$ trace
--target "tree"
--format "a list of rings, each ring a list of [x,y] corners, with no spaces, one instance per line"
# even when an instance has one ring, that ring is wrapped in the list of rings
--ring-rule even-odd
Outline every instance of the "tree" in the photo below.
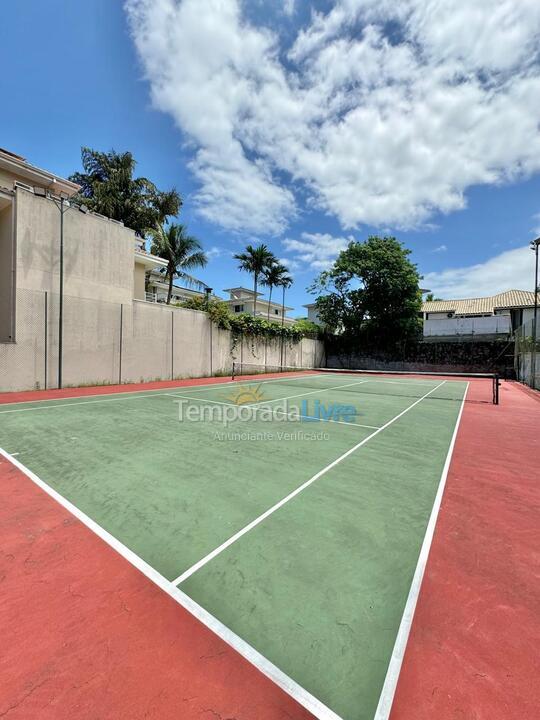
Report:
[[[167,260],[166,277],[168,281],[167,305],[171,302],[174,278],[180,278],[190,287],[195,287],[202,291],[206,288],[205,284],[188,273],[191,269],[204,267],[208,261],[206,254],[202,251],[202,247],[199,241],[188,234],[186,226],[182,224],[171,224],[167,226],[159,225],[148,231],[152,237],[151,253]]]
[[[324,323],[334,330],[338,329],[351,336],[362,336],[374,346],[389,347],[409,338],[416,337],[419,330],[419,314],[421,307],[420,278],[416,266],[408,259],[411,252],[393,237],[370,236],[366,242],[351,242],[345,250],[341,252],[331,269],[320,274],[309,290],[324,293],[315,300],[319,316]]]
[[[259,278],[262,273],[276,261],[274,256],[264,243],[256,247],[250,245],[246,246],[245,252],[234,255],[234,258],[239,261],[239,269],[254,275],[254,294],[253,315],[256,315],[257,290]]]
[[[282,328],[284,324],[285,310],[285,293],[286,289],[290,288],[293,283],[293,279],[287,274],[283,274],[279,280],[275,285],[282,288],[282,315],[281,322]]]
[[[183,201],[176,190],[161,191],[149,180],[143,177],[133,178],[136,162],[130,152],[118,153],[113,150],[107,153],[97,151],[84,146],[81,150],[82,165],[85,172],[77,172],[70,176],[70,180],[82,186],[74,200],[86,205],[90,210],[103,214],[110,218],[121,221],[138,235],[144,237],[147,229],[166,222],[167,217],[177,216]]]
[[[263,275],[262,284],[269,288],[269,297],[267,318],[270,322],[270,312],[273,288],[279,285],[281,280],[288,272],[287,267],[278,262],[274,262],[263,270]]]
[[[425,300],[427,302],[440,301],[443,299],[434,296],[434,293],[431,292],[426,295]]]

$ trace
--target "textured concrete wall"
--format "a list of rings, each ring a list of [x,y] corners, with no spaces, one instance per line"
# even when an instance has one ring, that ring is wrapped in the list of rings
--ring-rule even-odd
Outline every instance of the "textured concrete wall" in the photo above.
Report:
[[[118,303],[131,301],[133,294],[134,253],[134,233],[120,224],[95,215],[82,213],[71,207],[64,215],[64,291],[66,295]],[[59,259],[60,213],[52,200],[40,197],[18,188],[16,198],[16,222],[17,288],[39,291],[59,292]]]
[[[244,361],[279,365],[280,347],[279,342],[247,339],[235,341],[229,332],[212,325],[206,313],[135,300],[123,304],[66,295],[64,301],[63,384],[69,386],[131,382],[231,374],[233,360],[243,357]],[[0,344],[0,391],[57,387],[58,369],[58,294],[19,289],[17,293],[17,343]],[[322,356],[322,344],[317,341],[305,339],[301,343],[285,344],[285,356],[287,364],[315,364],[312,360]]]

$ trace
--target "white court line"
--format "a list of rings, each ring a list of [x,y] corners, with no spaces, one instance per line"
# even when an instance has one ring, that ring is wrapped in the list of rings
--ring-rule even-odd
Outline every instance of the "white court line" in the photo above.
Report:
[[[73,515],[149,579],[204,625],[245,658],[261,672],[320,720],[343,720],[339,716],[277,667],[260,653],[163,576],[149,564],[88,516],[6,451],[0,448],[0,454],[20,470],[33,482]]]
[[[436,524],[444,491],[464,405],[469,387],[469,383],[467,383],[453,433],[430,516],[411,585],[400,624],[375,715],[374,720],[388,720],[392,705],[412,623],[421,586],[433,538]]]
[[[335,460],[279,501],[200,560],[181,574],[172,582],[176,585],[180,584],[255,527],[291,500],[342,461],[368,442],[374,437],[398,420],[446,382],[442,381],[439,385],[433,388],[386,423],[340,456]]]
[[[84,400],[92,395],[76,396],[69,398],[62,398],[22,401],[14,403],[7,403],[15,405],[43,403],[57,403],[49,405],[41,405],[29,408],[21,408],[17,407],[9,410],[0,410],[0,414],[38,410],[76,405],[92,404],[104,402],[111,402],[119,400],[138,399],[152,397],[157,397],[170,395],[170,392],[158,392],[156,390],[130,391],[118,393],[102,393],[98,399],[90,400]],[[226,387],[238,384],[237,381],[228,380],[224,382],[209,383],[204,385],[192,386],[178,386],[179,390],[184,389],[188,392],[196,392],[215,387]],[[247,385],[267,383],[272,382],[276,383],[302,379],[306,377],[314,378],[326,376],[322,374],[298,377],[277,378],[265,380],[243,382],[242,384]],[[82,402],[73,402],[59,403],[58,400],[82,400]],[[175,386],[168,389],[175,390]]]
[[[319,418],[312,416],[301,415],[297,414],[292,411],[288,413],[278,409],[273,411],[275,414],[282,415],[289,417],[310,419],[316,421],[333,423],[346,425],[350,427],[360,427],[370,429],[379,429],[379,426],[374,426],[351,422],[335,420],[330,418]],[[180,398],[190,400],[196,400],[202,403],[207,403],[220,405],[230,407],[251,407],[256,411],[261,409],[252,405],[247,405],[237,406],[233,403],[229,403],[213,400],[194,398],[193,397],[170,393],[169,397]]]
[[[6,414],[20,412],[29,412],[37,410],[44,410],[53,409],[61,407],[65,407],[76,406],[106,402],[112,402],[118,400],[128,400],[145,399],[153,397],[167,396],[170,393],[155,393],[153,394],[132,396],[126,397],[122,396],[118,397],[110,397],[93,400],[87,400],[80,402],[72,402],[53,405],[42,405],[35,407],[15,408],[8,410],[0,410],[0,414]]]
[[[273,399],[265,400],[249,403],[242,404],[242,407],[257,407],[264,404],[297,398],[298,397],[330,391],[353,386],[370,382],[369,379],[343,385],[335,386],[328,388],[323,388],[289,396],[285,396]],[[168,393],[168,395],[176,397],[182,397],[186,399],[192,399],[191,396],[186,396],[175,393]],[[210,400],[209,402],[224,405],[234,405],[234,403],[228,403]],[[206,401],[204,398],[202,402]]]

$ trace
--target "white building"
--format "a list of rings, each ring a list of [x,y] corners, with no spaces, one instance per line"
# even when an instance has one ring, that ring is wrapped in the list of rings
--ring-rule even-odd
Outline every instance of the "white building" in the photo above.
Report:
[[[287,316],[286,312],[294,309],[287,306],[283,309],[281,303],[267,300],[262,298],[262,293],[257,293],[256,300],[254,291],[241,287],[227,288],[223,291],[229,293],[229,299],[225,301],[232,313],[240,313],[245,312],[253,315],[255,305],[255,315],[274,322],[281,323],[283,318],[283,324],[293,324],[296,320]]]
[[[494,296],[456,300],[441,300],[424,302],[422,306],[424,337],[473,336],[511,336],[517,328],[533,318],[534,292],[519,290],[509,290]]]
[[[148,302],[166,303],[169,287],[168,280],[164,273],[155,269],[147,275],[146,282],[146,290],[145,297]],[[192,288],[187,288],[174,283],[171,299],[171,303],[178,303],[195,298],[206,297],[206,293]],[[218,295],[211,294],[211,298],[217,300],[222,300]],[[167,266],[166,261],[163,261],[163,267]]]
[[[308,310],[308,320],[320,326],[323,326],[323,323],[320,318],[317,310],[316,303],[310,303],[302,306]]]

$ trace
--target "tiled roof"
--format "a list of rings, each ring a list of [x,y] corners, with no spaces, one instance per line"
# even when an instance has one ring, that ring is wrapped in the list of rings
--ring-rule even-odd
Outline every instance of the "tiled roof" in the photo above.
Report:
[[[459,315],[484,314],[489,313],[493,314],[496,309],[519,308],[534,306],[534,293],[529,291],[519,290],[510,290],[488,297],[451,300],[429,301],[423,303],[422,308],[422,312],[453,312]]]

